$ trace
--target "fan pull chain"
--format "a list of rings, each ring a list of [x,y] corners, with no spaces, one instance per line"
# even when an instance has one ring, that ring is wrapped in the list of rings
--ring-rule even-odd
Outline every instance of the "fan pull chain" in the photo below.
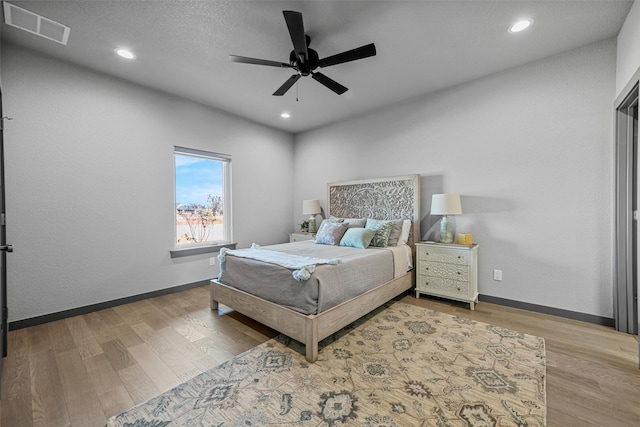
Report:
[[[296,82],[296,102],[299,102],[299,82]]]

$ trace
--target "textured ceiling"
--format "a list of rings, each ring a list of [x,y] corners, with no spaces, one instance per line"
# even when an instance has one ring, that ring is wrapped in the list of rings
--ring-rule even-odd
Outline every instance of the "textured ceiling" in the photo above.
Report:
[[[631,6],[630,1],[232,1],[15,1],[11,3],[71,27],[68,45],[64,46],[2,23],[2,39],[105,73],[202,103],[273,127],[296,133],[352,117],[516,66],[616,36]],[[292,47],[282,10],[302,11],[306,31],[321,58],[373,42],[377,49],[377,56],[321,69],[322,73],[351,89],[340,97],[309,77],[303,78],[282,98],[270,95],[293,74],[289,69],[234,63],[227,57],[232,54],[286,62]],[[511,23],[521,17],[535,18],[535,25],[523,33],[510,34],[507,30]],[[125,45],[137,53],[136,61],[126,61],[114,55],[114,48]],[[286,120],[279,117],[284,110],[293,116]]]

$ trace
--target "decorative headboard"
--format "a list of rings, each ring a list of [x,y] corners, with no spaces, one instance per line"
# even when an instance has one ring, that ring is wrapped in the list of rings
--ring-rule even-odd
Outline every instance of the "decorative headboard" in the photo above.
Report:
[[[327,205],[329,215],[337,217],[350,218],[395,219],[407,219],[412,221],[412,227],[408,243],[414,249],[414,243],[420,240],[420,180],[418,174],[400,176],[327,183]]]

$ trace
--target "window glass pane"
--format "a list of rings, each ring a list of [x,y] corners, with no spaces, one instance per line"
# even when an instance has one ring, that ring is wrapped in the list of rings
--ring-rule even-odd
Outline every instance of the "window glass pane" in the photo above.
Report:
[[[181,153],[176,149],[175,156],[175,167],[176,247],[186,247],[206,244],[223,243],[228,241],[228,226],[225,222],[224,210],[226,173],[228,160],[211,157]]]

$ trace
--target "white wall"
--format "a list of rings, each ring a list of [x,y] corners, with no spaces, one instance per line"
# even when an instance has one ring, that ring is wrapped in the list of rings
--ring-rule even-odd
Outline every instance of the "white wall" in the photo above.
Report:
[[[612,264],[611,222],[612,156],[612,104],[615,88],[616,41],[612,39],[539,61],[336,125],[297,135],[295,150],[294,213],[300,211],[299,200],[317,196],[326,207],[326,182],[417,173],[422,174],[422,232],[424,237],[437,219],[428,215],[432,193],[453,192],[462,194],[463,214],[457,218],[458,232],[471,232],[479,245],[479,290],[481,294],[612,318]],[[493,268],[503,270],[503,282],[492,281]],[[294,222],[304,219],[294,214]]]
[[[266,244],[286,241],[291,222],[293,136],[206,107],[52,59],[5,42],[2,46],[2,66],[4,113],[14,118],[5,128],[7,227],[8,240],[16,247],[8,262],[8,290],[9,320],[14,321],[207,279],[215,276],[217,270],[207,264],[211,254],[170,259],[174,238],[173,146],[177,145],[232,155],[234,239],[241,248],[255,242]],[[263,225],[268,216],[269,227]]]
[[[635,1],[629,12],[617,39],[617,55],[616,78],[616,96],[621,94],[625,86],[633,76],[635,72],[640,69],[640,3]]]

